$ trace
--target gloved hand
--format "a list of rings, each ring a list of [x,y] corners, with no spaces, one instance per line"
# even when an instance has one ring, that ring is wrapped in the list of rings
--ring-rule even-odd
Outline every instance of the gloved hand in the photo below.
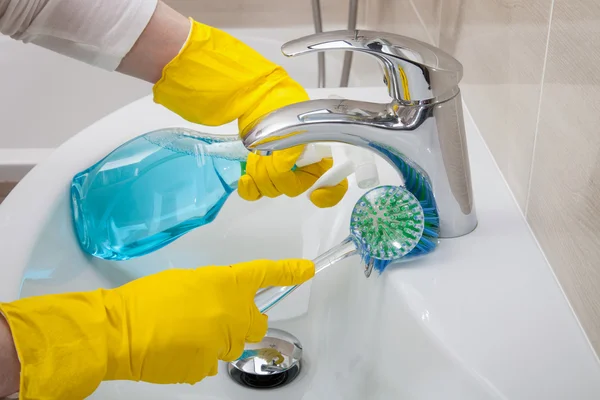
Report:
[[[309,99],[304,89],[286,73],[283,68],[267,60],[257,52],[228,34],[215,28],[191,20],[193,25],[188,39],[181,51],[164,69],[162,78],[154,86],[154,101],[192,122],[211,126],[227,124],[237,118],[240,131],[259,117],[281,107]],[[293,197],[303,193],[326,171],[332,166],[332,159],[327,159],[316,164],[290,171],[304,149],[304,145],[296,148],[276,152],[271,156],[249,155],[245,174],[239,182],[238,192],[242,198],[251,201],[264,197],[276,197],[282,194]],[[316,189],[311,195],[312,202],[319,207],[332,207],[342,199],[349,185],[345,180],[334,187]]]
[[[90,395],[103,380],[130,380],[157,383],[196,383],[205,377],[217,374],[217,360],[233,361],[242,354],[245,342],[259,342],[267,331],[267,317],[259,312],[253,300],[258,289],[269,286],[288,286],[302,283],[314,276],[314,263],[304,260],[265,261],[259,260],[230,266],[203,267],[193,270],[172,269],[133,281],[116,289],[25,298],[11,303],[0,303],[0,310],[9,323],[21,365],[20,399],[56,400],[82,399]]]

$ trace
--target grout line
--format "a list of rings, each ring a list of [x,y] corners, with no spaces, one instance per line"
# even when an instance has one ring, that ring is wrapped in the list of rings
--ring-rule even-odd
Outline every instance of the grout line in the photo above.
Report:
[[[435,43],[422,17],[421,16],[419,11],[414,2],[414,0],[409,0],[414,12],[415,12],[416,16],[423,28],[430,43],[430,44],[435,45]]]
[[[548,58],[550,43],[551,29],[553,18],[553,13],[555,2],[555,0],[551,0],[547,37],[544,58],[544,62],[542,70],[537,114],[533,145],[527,190],[526,200],[524,213],[526,218],[527,218],[529,210],[531,195],[535,158],[539,133],[539,128],[541,116],[546,71],[548,63]]]

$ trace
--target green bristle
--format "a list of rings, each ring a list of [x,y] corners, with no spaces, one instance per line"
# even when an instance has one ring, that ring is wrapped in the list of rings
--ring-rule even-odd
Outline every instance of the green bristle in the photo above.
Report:
[[[372,190],[365,194],[357,203],[352,214],[351,231],[362,247],[363,257],[374,258],[381,260],[391,260],[401,258],[415,247],[423,234],[424,224],[424,214],[418,200],[406,188],[390,186],[383,186]]]

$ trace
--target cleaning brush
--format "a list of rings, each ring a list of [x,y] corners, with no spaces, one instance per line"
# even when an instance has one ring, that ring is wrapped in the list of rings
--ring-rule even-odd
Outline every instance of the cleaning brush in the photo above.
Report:
[[[439,232],[439,216],[434,194],[426,173],[417,166],[411,163],[408,157],[397,154],[397,150],[374,143],[370,145],[391,162],[402,174],[404,181],[404,187],[415,196],[423,210],[424,216],[424,228],[422,236],[418,243],[412,251],[402,258],[408,260],[414,257],[425,255],[434,250],[438,244]],[[378,268],[385,264],[376,264],[375,267],[380,273],[384,270]]]
[[[426,212],[421,204],[430,205],[426,202],[421,202],[406,187],[388,186],[380,186],[365,193],[357,202],[351,215],[349,236],[339,244],[313,260],[315,265],[315,274],[343,259],[356,254],[360,256],[365,265],[365,272],[368,277],[373,269],[381,272],[391,263],[409,255],[414,256],[430,252],[437,242],[432,238],[437,237],[437,212]],[[297,286],[271,287],[258,291],[254,299],[257,306],[262,313],[266,312],[297,288]],[[427,229],[431,231],[424,240],[423,236]]]

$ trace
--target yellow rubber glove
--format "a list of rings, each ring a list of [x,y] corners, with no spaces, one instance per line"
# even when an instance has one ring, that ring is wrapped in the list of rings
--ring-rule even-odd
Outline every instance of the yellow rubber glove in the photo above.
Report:
[[[240,131],[259,117],[281,107],[309,99],[305,90],[287,74],[283,68],[269,61],[253,49],[223,31],[191,20],[192,26],[189,37],[179,54],[164,68],[162,77],[154,87],[154,101],[192,122],[209,126],[222,125],[237,119]],[[248,159],[246,174],[239,182],[238,192],[242,198],[253,202],[263,196],[276,197],[282,194],[293,197],[303,193],[326,171],[332,166],[332,159],[327,159],[317,164],[291,171],[295,162],[302,153],[304,145],[297,148],[279,151],[270,156],[263,157],[253,154]],[[344,196],[349,185],[345,180],[334,187],[317,189],[311,195],[312,202],[319,207],[330,207],[336,205]]]
[[[133,281],[116,289],[25,298],[11,303],[0,303],[0,311],[7,318],[21,364],[20,400],[80,400],[90,395],[103,380],[130,380],[164,384],[171,383],[185,383],[192,384],[217,373],[218,360],[233,361],[242,354],[246,342],[259,342],[267,331],[267,317],[259,312],[253,299],[258,289],[269,286],[283,286],[300,284],[314,276],[314,263],[304,260],[275,261],[259,260],[230,266],[203,267],[193,270],[172,269]]]

